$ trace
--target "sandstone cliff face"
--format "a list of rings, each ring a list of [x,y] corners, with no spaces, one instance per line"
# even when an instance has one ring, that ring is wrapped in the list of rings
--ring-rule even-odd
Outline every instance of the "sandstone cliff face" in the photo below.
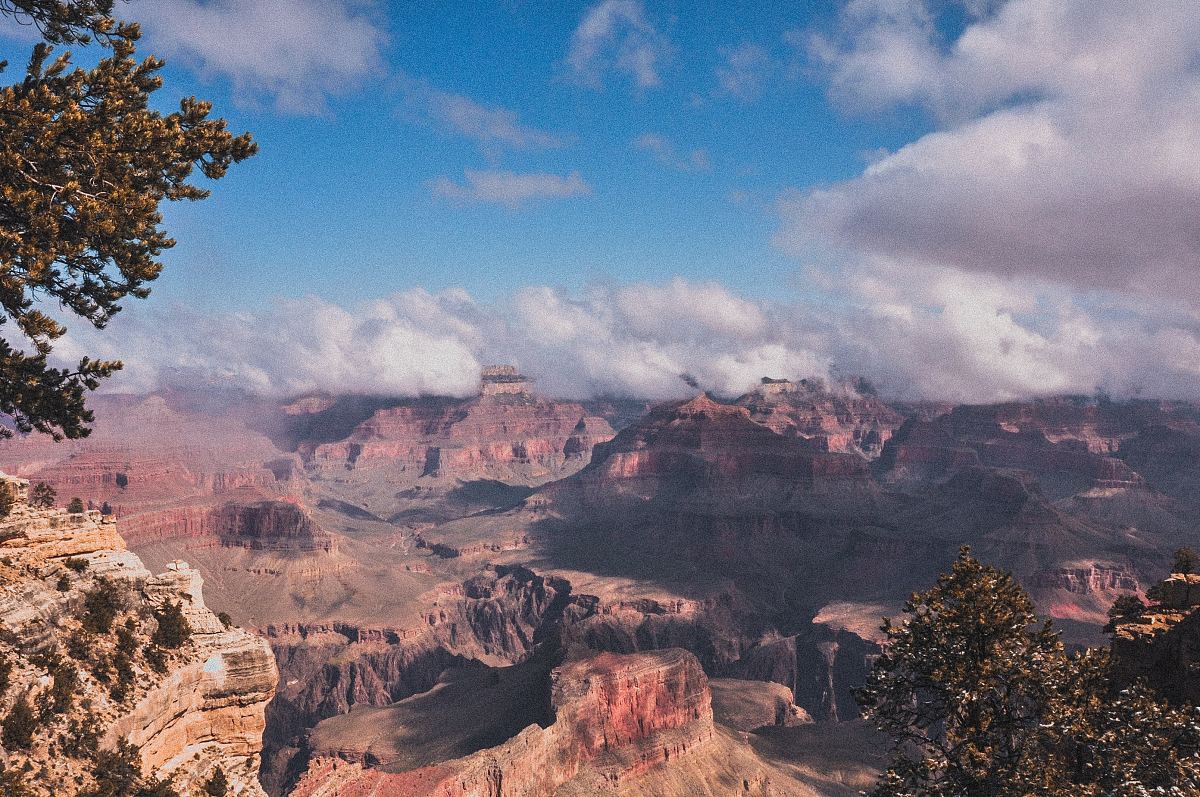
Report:
[[[748,409],[752,420],[784,436],[794,436],[812,440],[828,451],[857,453],[869,458],[878,457],[884,445],[905,419],[901,414],[876,397],[860,395],[847,388],[831,391],[825,389],[823,385],[764,379],[760,388],[737,399],[735,403]]]
[[[536,484],[571,473],[585,464],[594,445],[610,438],[613,433],[607,422],[586,412],[580,404],[539,399],[520,392],[491,394],[464,401],[429,400],[379,410],[341,442],[302,444],[299,449],[309,469],[319,474],[350,479],[364,478],[362,471],[385,471],[396,479],[414,481],[423,477],[463,480],[498,479],[511,483]],[[359,471],[355,476],[345,476],[345,471]]]
[[[94,432],[87,439],[55,443],[42,434],[0,440],[0,467],[54,488],[63,502],[77,496],[96,508],[106,505],[121,522],[122,536],[135,548],[164,540],[209,538],[213,545],[269,545],[285,548],[293,544],[300,550],[323,550],[332,544],[326,534],[315,528],[304,512],[287,518],[289,504],[296,507],[304,484],[298,457],[279,451],[266,436],[256,433],[234,418],[207,415],[175,407],[161,395],[142,398],[111,396],[97,399]]]
[[[505,743],[470,756],[403,773],[390,774],[328,759],[314,761],[292,794],[298,797],[345,797],[362,794],[455,797],[486,795],[513,797],[552,797],[574,781],[592,784],[593,792],[615,790],[622,782],[669,761],[679,762],[711,742],[714,735],[709,684],[696,659],[680,649],[633,655],[584,654],[555,669],[551,677],[554,720],[549,727],[530,726]]]
[[[1027,402],[977,406],[961,406],[933,418],[908,420],[889,442],[881,460],[882,469],[894,480],[940,478],[964,466],[978,465],[1022,469],[1043,477],[1048,490],[1065,495],[1091,488],[1137,487],[1143,483],[1142,477],[1118,454],[1124,445],[1135,443],[1138,437],[1157,428],[1170,429],[1184,436],[1197,432],[1196,408],[1183,403],[1150,401],[1091,402],[1060,397]]]
[[[22,694],[53,707],[34,734],[30,748],[3,751],[9,766],[33,762],[35,794],[72,795],[93,782],[88,737],[102,749],[112,748],[122,739],[132,743],[146,775],[172,778],[182,794],[193,793],[220,767],[236,795],[262,795],[257,778],[265,709],[274,692],[277,672],[267,644],[239,629],[226,627],[202,603],[200,576],[183,562],[155,578],[125,546],[114,522],[93,511],[72,515],[60,509],[34,509],[25,502],[27,482],[0,476],[0,488],[17,493],[17,505],[0,523],[0,653],[14,665],[11,688],[0,699],[9,711]],[[179,605],[193,633],[179,648],[160,648],[151,633],[157,623],[155,612],[169,604]],[[101,605],[115,607],[106,625],[96,620]],[[151,648],[158,650],[162,665],[155,665],[149,657]],[[74,685],[66,699],[55,686]]]
[[[610,500],[617,498],[692,500],[705,504],[762,493],[778,496],[795,489],[818,490],[865,485],[868,475],[865,461],[858,455],[827,452],[811,441],[784,437],[752,421],[746,408],[718,403],[703,395],[692,400],[659,405],[639,422],[621,431],[614,439],[597,447],[590,465],[575,480],[588,498]]]
[[[477,575],[458,585],[447,585],[426,597],[426,608],[417,625],[405,628],[363,628],[345,625],[315,626],[308,624],[266,627],[282,675],[279,693],[268,710],[270,723],[263,780],[273,794],[281,794],[305,759],[304,734],[321,720],[348,712],[353,706],[383,706],[432,688],[445,668],[477,662],[493,665],[513,664],[527,658],[559,619],[569,599],[570,587],[564,580],[538,576],[526,570],[500,568]]]

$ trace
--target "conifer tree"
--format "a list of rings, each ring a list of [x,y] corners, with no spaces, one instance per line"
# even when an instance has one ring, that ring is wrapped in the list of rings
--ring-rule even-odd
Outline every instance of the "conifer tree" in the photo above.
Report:
[[[230,166],[257,151],[248,134],[231,135],[224,120],[210,118],[211,104],[192,97],[184,98],[176,112],[164,114],[150,106],[151,95],[161,87],[161,59],[135,57],[141,30],[133,23],[117,23],[112,16],[113,0],[0,0],[0,15],[37,28],[44,40],[35,46],[21,80],[0,90],[0,324],[10,321],[15,328],[0,338],[0,409],[20,432],[41,431],[60,439],[87,436],[93,416],[86,406],[86,394],[121,367],[120,362],[82,358],[75,367],[57,367],[49,361],[54,342],[67,331],[63,323],[38,307],[45,300],[101,329],[121,309],[125,297],[144,298],[163,267],[159,256],[175,243],[161,227],[160,204],[165,201],[199,200],[209,192],[190,181],[197,170],[210,180],[222,177]],[[86,44],[93,41],[109,52],[93,68],[74,68],[68,52],[55,54],[53,44]],[[0,427],[0,436],[12,436],[9,427]]]
[[[874,793],[878,797],[914,796],[946,797],[1018,794],[1006,788],[1020,782],[1032,759],[1048,682],[1065,661],[1063,646],[1049,625],[1037,626],[1033,604],[1011,575],[982,564],[964,547],[949,573],[940,577],[934,589],[914,594],[904,606],[905,622],[898,625],[884,620],[885,650],[858,696],[867,718],[894,740],[890,764]]]

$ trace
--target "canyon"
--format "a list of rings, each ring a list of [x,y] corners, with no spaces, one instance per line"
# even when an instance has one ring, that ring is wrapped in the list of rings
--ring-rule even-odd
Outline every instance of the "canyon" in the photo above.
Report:
[[[272,797],[384,794],[851,794],[871,783],[881,747],[859,720],[853,695],[880,650],[879,620],[947,568],[961,545],[1015,574],[1072,645],[1103,643],[1108,608],[1119,595],[1144,595],[1177,547],[1193,544],[1200,508],[1194,497],[1200,411],[1185,403],[1064,397],[986,406],[888,404],[861,385],[770,379],[740,398],[703,395],[673,402],[559,401],[541,396],[514,367],[485,370],[477,395],[464,399],[309,396],[282,402],[243,396],[100,397],[94,436],[59,447],[33,435],[0,442],[0,467],[107,510],[95,527],[118,525],[133,552],[152,569],[203,576],[206,601],[269,645],[280,679],[262,719],[261,786]]]

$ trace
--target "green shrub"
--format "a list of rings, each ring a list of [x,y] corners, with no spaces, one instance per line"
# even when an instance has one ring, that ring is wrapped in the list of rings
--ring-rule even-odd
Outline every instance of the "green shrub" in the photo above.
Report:
[[[233,626],[233,622],[231,617],[228,613],[224,612],[219,612],[217,616],[219,620],[225,628],[229,628]]]
[[[73,497],[68,505],[68,512],[75,514],[83,513],[86,510],[82,499],[78,497]]]
[[[84,597],[84,614],[81,620],[85,629],[95,634],[105,634],[109,632],[116,617],[125,607],[124,597],[116,584],[108,580],[100,580]]]
[[[163,674],[167,672],[165,652],[162,649],[151,644],[147,644],[143,649],[143,654],[148,664],[155,673]]]
[[[29,785],[26,775],[15,770],[5,769],[0,769],[0,793],[8,797],[34,797],[34,793]]]
[[[152,643],[157,647],[164,649],[173,650],[182,647],[191,637],[192,631],[182,611],[180,604],[172,602],[155,611],[154,616],[157,622],[157,627],[151,639]]]
[[[13,668],[13,664],[8,655],[0,654],[0,698],[2,698],[11,684],[11,677]]]
[[[58,578],[56,584],[56,589],[61,592],[66,592],[70,590],[71,584],[70,578],[65,574],[61,574]]]
[[[6,483],[0,486],[0,518],[9,516],[15,504],[15,500],[12,491]]]
[[[49,485],[44,482],[39,482],[31,488],[30,497],[30,503],[32,507],[43,509],[49,509],[54,507],[57,496],[56,491]]]
[[[50,691],[49,709],[56,714],[61,714],[67,712],[73,704],[80,681],[77,667],[69,661],[63,660],[52,671],[53,681]]]
[[[128,477],[126,473],[121,472],[116,474],[115,478],[115,482],[117,487],[123,489],[127,487],[129,482]]]
[[[222,769],[218,767],[211,777],[206,781],[203,788],[204,794],[210,797],[226,797],[229,789],[227,777]]]
[[[64,560],[63,563],[67,568],[77,573],[83,573],[89,569],[90,563],[85,559],[75,557],[71,557]]]
[[[38,724],[38,719],[26,696],[21,697],[13,706],[0,729],[0,738],[7,750],[24,749],[28,750],[32,743],[33,736]]]

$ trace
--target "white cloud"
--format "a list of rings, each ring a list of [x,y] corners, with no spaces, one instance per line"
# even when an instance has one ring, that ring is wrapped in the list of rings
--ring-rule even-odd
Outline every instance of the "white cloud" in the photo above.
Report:
[[[660,134],[647,132],[634,139],[633,147],[651,153],[658,161],[679,171],[692,172],[708,171],[712,167],[707,149],[697,148],[684,152],[670,139]]]
[[[1111,296],[1101,303],[1064,298],[1052,285],[930,267],[915,269],[885,260],[872,260],[841,272],[815,298],[801,302],[762,301],[741,296],[717,283],[676,279],[660,284],[599,285],[577,293],[533,285],[490,303],[479,303],[460,289],[434,294],[416,289],[347,308],[314,297],[280,303],[253,313],[213,315],[177,308],[131,307],[102,332],[76,326],[55,352],[67,363],[85,354],[125,360],[128,368],[114,379],[111,387],[134,391],[166,386],[226,385],[274,395],[291,395],[315,390],[406,395],[472,393],[481,363],[512,362],[537,379],[547,394],[578,397],[612,394],[661,399],[693,393],[679,376],[689,373],[702,388],[733,396],[752,387],[761,376],[797,378],[863,373],[890,392],[911,398],[984,401],[1060,392],[1089,393],[1099,387],[1113,393],[1200,399],[1200,313],[1177,313]]]
[[[745,102],[753,101],[760,97],[772,66],[770,55],[766,49],[760,45],[752,43],[744,43],[724,53],[724,62],[717,67],[716,75],[720,93]]]
[[[813,37],[810,50],[827,71],[833,96],[852,107],[869,109],[916,102],[932,110],[939,128],[871,164],[858,178],[790,196],[781,203],[784,224],[778,241],[788,250],[806,254],[816,247],[999,276],[1019,275],[1054,281],[1082,290],[1104,289],[1193,300],[1200,297],[1195,276],[1200,258],[1200,154],[1194,144],[1200,140],[1200,18],[1191,2],[1129,2],[1125,0],[1019,0],[974,6],[975,17],[949,46],[939,41],[931,11],[918,0],[853,0],[843,11],[841,36]]]
[[[131,7],[131,15],[142,24],[150,51],[195,65],[203,75],[227,78],[245,99],[269,98],[280,111],[299,113],[321,112],[328,97],[339,95],[361,84],[365,78],[382,70],[382,49],[388,37],[360,3],[349,0],[272,0],[268,2],[240,2],[236,0],[154,0]]]
[[[502,147],[517,149],[540,149],[561,147],[564,142],[559,136],[521,123],[517,114],[506,108],[485,106],[466,96],[445,91],[432,86],[424,81],[407,79],[402,82],[407,104],[411,110],[444,128],[474,140],[487,149]]]
[[[671,52],[666,38],[649,22],[644,6],[640,0],[604,0],[588,9],[572,36],[566,61],[577,80],[596,88],[601,86],[604,73],[615,70],[625,73],[639,89],[653,88],[661,84],[660,68]]]
[[[500,204],[514,209],[532,200],[561,199],[588,195],[592,192],[590,187],[576,171],[564,176],[550,173],[518,173],[502,170],[479,170],[465,169],[465,183],[458,183],[445,176],[439,177],[430,182],[431,189],[436,195],[460,201]]]

